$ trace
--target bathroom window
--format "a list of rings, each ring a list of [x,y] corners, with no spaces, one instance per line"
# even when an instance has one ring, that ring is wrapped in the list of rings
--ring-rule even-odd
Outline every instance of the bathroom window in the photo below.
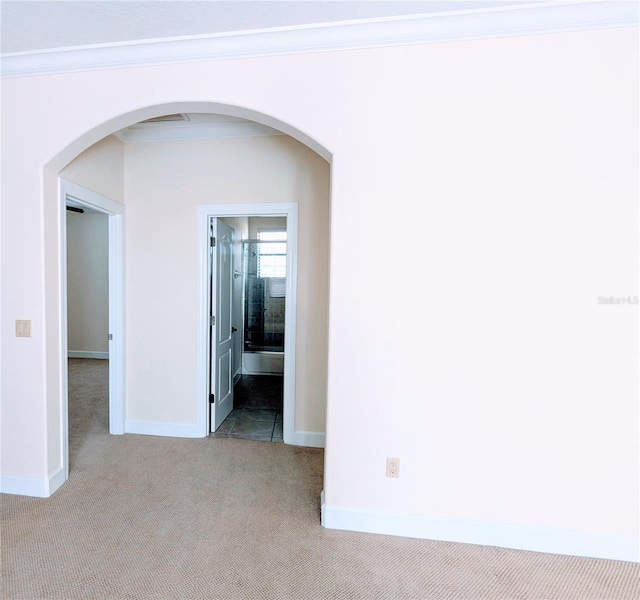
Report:
[[[286,231],[280,230],[258,230],[258,240],[263,243],[258,243],[258,277],[263,278],[286,278],[286,245],[287,235]]]

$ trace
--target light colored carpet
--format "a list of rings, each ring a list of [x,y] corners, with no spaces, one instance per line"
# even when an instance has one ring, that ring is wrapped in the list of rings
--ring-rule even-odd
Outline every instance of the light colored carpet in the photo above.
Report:
[[[132,435],[109,436],[107,432],[106,361],[71,360],[71,472],[69,481],[48,500],[5,495],[2,499],[2,533],[4,598],[25,600],[40,599],[372,599],[516,599],[637,600],[640,596],[640,566],[629,563],[568,557],[484,547],[322,529],[319,518],[319,497],[322,486],[323,451],[274,443],[232,439],[174,439]]]

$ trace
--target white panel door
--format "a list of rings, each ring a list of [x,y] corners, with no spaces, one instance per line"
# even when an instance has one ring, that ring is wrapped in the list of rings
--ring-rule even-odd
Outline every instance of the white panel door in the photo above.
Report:
[[[233,409],[232,318],[233,258],[234,229],[217,218],[211,218],[211,282],[210,295],[211,299],[210,338],[211,349],[210,372],[211,430],[215,432]]]

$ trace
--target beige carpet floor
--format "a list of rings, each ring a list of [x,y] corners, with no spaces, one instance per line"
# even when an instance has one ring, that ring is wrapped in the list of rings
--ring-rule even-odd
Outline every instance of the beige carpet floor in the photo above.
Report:
[[[402,599],[516,599],[637,600],[640,596],[640,567],[635,564],[323,529],[320,524],[319,503],[323,471],[323,451],[275,443],[233,439],[175,439],[133,435],[111,436],[107,433],[106,361],[71,360],[70,438],[71,466],[70,479],[49,500],[2,495],[2,559],[4,598],[25,600],[40,599]]]

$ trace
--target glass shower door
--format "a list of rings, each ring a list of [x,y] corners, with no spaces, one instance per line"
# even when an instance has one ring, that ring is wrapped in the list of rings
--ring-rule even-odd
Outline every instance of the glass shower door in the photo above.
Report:
[[[245,295],[244,352],[284,352],[284,331],[286,279],[286,241],[278,240],[261,240],[248,240],[244,242],[244,251]]]

